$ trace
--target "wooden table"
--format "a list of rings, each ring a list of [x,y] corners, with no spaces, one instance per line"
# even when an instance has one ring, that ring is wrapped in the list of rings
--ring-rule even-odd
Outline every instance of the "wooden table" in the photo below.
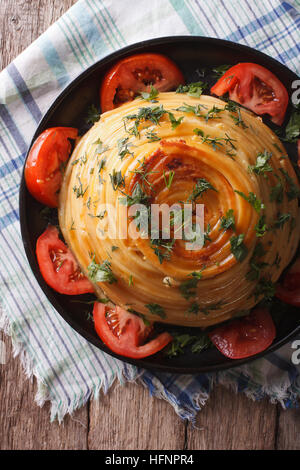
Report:
[[[41,409],[35,403],[36,383],[26,379],[18,358],[13,358],[10,339],[0,333],[0,337],[6,344],[7,363],[0,368],[0,449],[149,449],[154,450],[175,449],[300,449],[300,410],[291,410],[285,411],[278,405],[272,405],[266,400],[254,402],[242,395],[229,391],[222,387],[216,387],[204,409],[199,413],[197,430],[188,423],[181,421],[169,404],[162,400],[149,397],[148,391],[138,384],[127,384],[123,387],[115,385],[106,396],[102,395],[98,401],[89,401],[87,405],[65,419],[63,425],[49,422],[49,405]],[[0,40],[1,48],[0,69],[4,68],[13,59],[71,6],[76,0],[0,0]]]

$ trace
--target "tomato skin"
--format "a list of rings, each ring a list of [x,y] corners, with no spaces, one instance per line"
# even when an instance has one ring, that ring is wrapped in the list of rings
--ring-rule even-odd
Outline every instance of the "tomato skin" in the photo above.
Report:
[[[33,144],[29,152],[25,167],[25,172],[24,174],[27,187],[32,196],[40,202],[50,207],[58,207],[58,194],[62,180],[62,175],[60,169],[61,164],[67,161],[69,157],[71,149],[71,145],[69,139],[75,139],[78,135],[77,129],[64,127],[57,127],[47,129],[39,135]]]
[[[228,70],[224,74],[211,89],[211,93],[216,95],[221,96],[228,92],[230,99],[243,105],[257,114],[270,114],[272,122],[280,126],[283,122],[288,104],[289,98],[287,90],[278,78],[271,72],[264,67],[253,63],[241,63],[232,67]]]
[[[231,359],[240,359],[252,356],[261,352],[268,348],[272,343],[276,335],[275,327],[271,316],[267,309],[261,308],[256,308],[248,316],[234,320],[228,324],[218,327],[209,334],[210,339],[223,355]]]
[[[87,278],[83,276],[73,255],[64,243],[64,242],[59,239],[57,227],[49,226],[38,239],[36,246],[36,253],[40,271],[46,283],[56,291],[62,294],[71,295],[77,295],[87,293],[93,293],[94,289],[92,284]]]
[[[124,102],[132,100],[139,92],[150,90],[150,82],[159,92],[168,91],[178,87],[179,84],[184,83],[184,78],[181,72],[174,62],[163,55],[152,53],[146,53],[142,54],[136,54],[122,59],[113,66],[105,75],[100,88],[100,101],[102,113],[117,107]],[[120,88],[123,94],[121,102],[117,103],[115,99],[120,93]],[[145,77],[144,82],[141,76]]]
[[[149,327],[145,327],[143,320],[139,317],[117,306],[113,309],[109,309],[100,302],[95,302],[93,312],[95,328],[98,335],[107,347],[117,354],[130,358],[139,359],[155,354],[172,341],[172,336],[168,333],[162,333],[158,336],[147,343],[143,344],[150,331]],[[113,321],[119,324],[118,332],[114,331]],[[107,314],[114,318],[109,326],[107,319]]]
[[[296,307],[300,307],[300,256],[291,267],[281,283],[276,286],[276,297],[285,302]]]

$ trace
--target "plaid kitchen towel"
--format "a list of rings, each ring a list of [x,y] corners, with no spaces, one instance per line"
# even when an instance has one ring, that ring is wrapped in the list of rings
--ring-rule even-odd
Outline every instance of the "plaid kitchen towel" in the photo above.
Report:
[[[148,387],[151,394],[165,398],[182,418],[193,419],[208,397],[214,383],[223,383],[257,400],[268,395],[273,402],[279,401],[285,407],[294,405],[300,393],[300,366],[293,365],[291,358],[295,342],[249,365],[216,374],[203,374],[195,376],[145,372],[106,355],[80,337],[59,315],[45,297],[31,272],[24,253],[20,232],[18,209],[18,193],[22,168],[27,148],[39,121],[51,103],[68,83],[77,75],[100,58],[128,44],[155,37],[174,35],[198,35],[223,38],[256,48],[284,63],[300,75],[300,1],[266,0],[262,3],[248,0],[144,0],[80,0],[0,74],[0,272],[1,326],[12,338],[15,354],[20,353],[27,374],[36,376],[38,384],[37,402],[40,406],[47,400],[51,401],[51,419],[62,419],[64,415],[83,405],[90,396],[97,397],[101,388],[105,393],[116,378],[123,383],[127,380],[138,380]]]

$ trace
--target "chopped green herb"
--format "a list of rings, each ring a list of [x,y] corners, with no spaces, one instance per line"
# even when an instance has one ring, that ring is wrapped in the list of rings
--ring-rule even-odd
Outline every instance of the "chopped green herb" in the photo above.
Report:
[[[257,197],[253,192],[249,192],[249,194],[248,196],[243,193],[243,192],[237,190],[233,191],[238,194],[250,204],[255,210],[258,213],[265,208],[265,206]]]
[[[117,280],[113,273],[111,269],[111,263],[107,260],[105,260],[102,264],[98,264],[96,263],[94,257],[88,267],[88,275],[92,282],[107,282],[111,284],[118,281]]]
[[[220,230],[224,230],[225,231],[229,229],[235,229],[235,222],[234,211],[233,209],[229,209],[226,214],[226,215],[221,218]]]
[[[273,222],[273,227],[277,229],[280,228],[282,228],[287,221],[291,219],[291,217],[292,217],[290,213],[283,213],[285,214],[278,213],[277,215],[278,219]]]
[[[168,189],[170,189],[175,173],[174,171],[170,171],[168,176],[168,180],[166,175],[164,170],[163,173],[165,184]]]
[[[195,106],[189,105],[185,103],[184,104],[175,110],[187,113],[192,113],[199,117],[203,117],[201,110],[202,108],[206,108],[206,106],[204,105],[199,104]]]
[[[86,120],[87,124],[93,124],[98,121],[100,120],[100,113],[98,109],[92,104],[88,109],[87,113],[87,117]]]
[[[199,313],[200,309],[199,304],[197,302],[193,302],[190,306],[186,313],[188,314],[186,315],[192,314],[197,315]]]
[[[175,130],[181,123],[184,118],[184,116],[182,116],[177,119],[175,117],[173,113],[169,112],[168,111],[168,115],[171,123],[172,129],[173,130]]]
[[[129,150],[129,147],[133,144],[129,143],[128,144],[129,139],[128,137],[126,138],[120,139],[117,141],[118,149],[118,155],[119,155],[121,160],[123,160],[124,157],[128,155],[134,155],[134,153]]]
[[[290,176],[287,171],[282,168],[280,168],[281,173],[283,174],[286,181],[289,187],[289,189],[286,193],[289,201],[300,197],[300,191],[298,186],[294,180]]]
[[[202,178],[201,178],[197,180],[196,184],[193,189],[192,194],[188,197],[187,202],[193,201],[194,203],[198,197],[202,197],[203,193],[210,189],[215,191],[218,192],[206,179]]]
[[[270,280],[264,277],[262,277],[258,282],[255,288],[254,292],[255,300],[256,300],[262,296],[267,300],[272,300],[275,294],[275,287],[274,283]]]
[[[271,153],[266,150],[262,153],[258,153],[255,165],[249,165],[249,171],[254,173],[258,175],[262,175],[266,176],[265,173],[268,172],[272,172],[273,170],[272,166],[268,163],[272,156],[272,153]]]
[[[283,202],[283,197],[284,195],[282,182],[280,178],[276,175],[275,174],[276,178],[277,176],[278,182],[275,186],[271,187],[270,196],[270,202],[276,202],[279,204]]]
[[[83,188],[80,178],[78,177],[79,182],[79,186],[77,188],[76,184],[73,188],[73,192],[76,194],[76,198],[78,198],[83,197],[86,192],[88,188],[88,186],[87,186],[84,191]]]
[[[146,137],[149,142],[153,142],[161,140],[160,136],[159,138],[156,132],[152,131],[147,131],[146,133]]]
[[[242,127],[244,129],[248,128],[248,127],[245,123],[242,118],[241,111],[239,107],[237,107],[236,112],[237,112],[237,116],[232,114],[230,116],[233,120],[235,123],[235,125]]]
[[[143,99],[150,102],[156,102],[155,97],[156,99],[159,93],[159,92],[151,83],[150,85],[150,92],[141,92],[140,94],[142,99]]]
[[[150,245],[152,249],[153,249],[155,254],[158,258],[161,265],[166,259],[166,261],[170,260],[173,248],[174,245],[176,240],[174,239],[169,240],[165,239],[158,238],[156,239],[151,239],[150,241]]]
[[[224,64],[214,68],[213,71],[218,78],[221,78],[224,74],[231,66],[231,65]]]
[[[199,281],[201,280],[202,276],[202,271],[197,272],[193,272],[188,276],[191,276],[191,278],[187,280],[180,284],[179,288],[182,296],[187,300],[191,297],[196,295],[196,294],[195,290]]]
[[[265,215],[261,215],[256,225],[255,226],[256,237],[261,237],[265,235],[265,234],[268,230],[268,226],[266,223],[266,217]]]
[[[230,240],[231,247],[231,251],[232,253],[239,262],[242,262],[246,257],[248,253],[248,248],[244,245],[243,241],[245,236],[244,234],[239,234],[241,235],[231,237]]]
[[[114,168],[113,171],[113,173],[109,175],[110,177],[112,186],[114,191],[116,191],[118,188],[126,186],[125,185],[125,177],[123,177],[121,171],[116,172]]]
[[[138,204],[148,205],[150,201],[150,197],[146,194],[139,183],[136,183],[132,192],[132,195],[125,195],[125,197],[121,198],[120,199],[120,204],[126,205],[129,207],[133,205]]]
[[[156,315],[160,317],[161,318],[166,318],[166,314],[163,308],[159,304],[153,303],[149,303],[151,304],[146,304],[145,307],[154,315]]]
[[[199,98],[202,95],[203,91],[207,86],[207,84],[201,81],[197,82],[191,83],[187,85],[181,85],[176,89],[176,93],[185,93],[189,95],[190,96]]]
[[[296,109],[292,114],[288,123],[285,130],[285,140],[289,141],[290,142],[296,142],[300,135],[300,109]]]

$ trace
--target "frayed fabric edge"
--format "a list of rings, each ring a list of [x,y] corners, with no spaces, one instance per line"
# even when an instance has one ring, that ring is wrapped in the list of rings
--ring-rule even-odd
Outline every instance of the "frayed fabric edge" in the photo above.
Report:
[[[184,403],[179,401],[174,394],[168,392],[164,386],[158,378],[153,378],[151,387],[149,387],[149,384],[146,378],[142,375],[141,375],[135,380],[149,390],[150,395],[156,398],[166,400],[174,409],[174,410],[179,417],[184,420],[190,421],[193,426],[197,428],[196,423],[197,414],[205,405],[210,396],[212,390],[215,383],[215,378],[211,374],[209,381],[208,391],[201,390],[193,395],[191,399],[190,399]]]
[[[57,419],[60,425],[67,414],[71,415],[79,408],[85,405],[89,399],[98,399],[101,391],[105,394],[117,379],[121,387],[127,381],[134,381],[137,374],[126,372],[123,370],[118,373],[113,375],[107,383],[101,382],[89,390],[84,397],[81,394],[70,403],[66,400],[57,400],[51,393],[48,386],[43,378],[38,371],[34,359],[26,349],[24,344],[17,336],[8,315],[2,305],[0,305],[0,331],[3,331],[5,335],[11,337],[14,358],[18,357],[24,372],[27,379],[32,380],[36,377],[37,385],[37,392],[34,400],[38,407],[43,407],[46,402],[50,401],[50,423]]]

